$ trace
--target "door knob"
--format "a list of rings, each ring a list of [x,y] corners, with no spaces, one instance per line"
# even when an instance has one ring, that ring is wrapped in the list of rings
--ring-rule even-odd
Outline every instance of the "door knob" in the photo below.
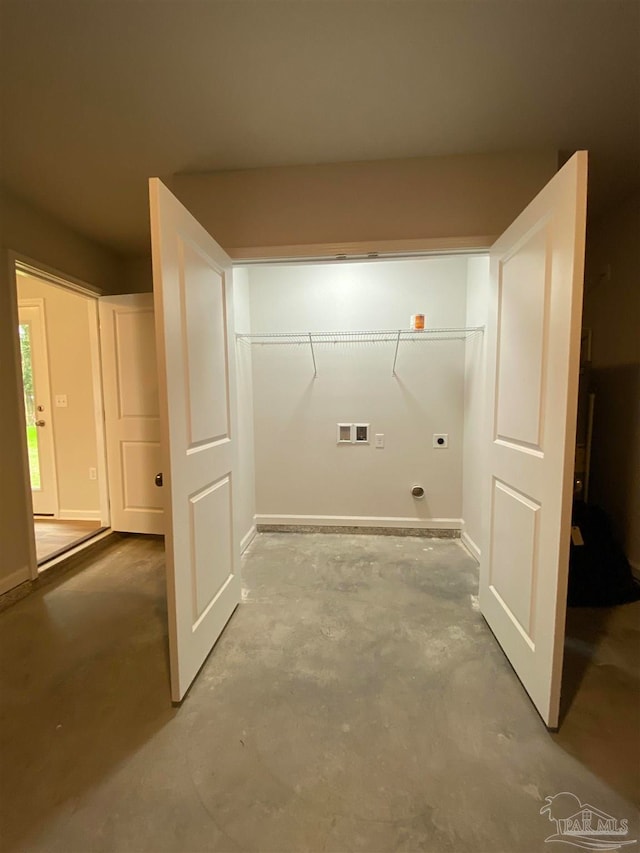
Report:
[[[155,474],[154,482],[157,487],[162,487],[163,485],[163,476],[162,472]]]
[[[46,424],[45,420],[36,420],[35,422],[35,426],[38,427],[42,427],[46,425]]]

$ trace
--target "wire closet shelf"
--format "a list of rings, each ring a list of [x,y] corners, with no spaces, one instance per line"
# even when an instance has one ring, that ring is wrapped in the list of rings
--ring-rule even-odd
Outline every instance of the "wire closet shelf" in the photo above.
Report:
[[[235,335],[238,341],[253,345],[294,345],[310,347],[315,377],[317,377],[317,364],[315,354],[315,346],[327,345],[375,343],[388,343],[395,344],[392,374],[396,376],[396,367],[400,342],[421,343],[443,341],[463,341],[478,335],[483,335],[484,326],[430,328],[419,331],[403,329],[395,330],[329,331],[325,332],[311,331],[267,333],[239,333]]]

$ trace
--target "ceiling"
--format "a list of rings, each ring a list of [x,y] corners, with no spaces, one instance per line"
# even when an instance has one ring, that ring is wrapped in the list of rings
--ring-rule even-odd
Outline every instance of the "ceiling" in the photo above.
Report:
[[[387,0],[257,0],[78,0],[2,0],[0,7],[0,103],[3,118],[0,183],[94,239],[123,253],[142,251],[148,243],[147,178],[154,175],[279,165],[365,160],[554,147],[560,150],[591,150],[591,200],[598,209],[621,198],[640,184],[640,2],[636,0]]]

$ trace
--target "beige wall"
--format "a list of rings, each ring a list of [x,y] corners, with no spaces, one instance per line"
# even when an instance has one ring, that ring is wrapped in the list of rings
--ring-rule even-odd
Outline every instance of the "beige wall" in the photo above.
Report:
[[[142,255],[129,256],[123,259],[123,267],[122,278],[120,284],[120,289],[116,292],[124,294],[133,293],[153,292],[153,276],[151,255],[150,252]]]
[[[480,155],[273,168],[173,176],[162,179],[221,244],[235,257],[239,248],[345,243],[371,241],[498,236],[557,171],[557,152],[551,151]]]
[[[599,505],[612,517],[616,531],[631,563],[640,571],[640,196],[636,196],[590,225],[587,237],[587,257],[584,326],[592,329],[592,383],[596,396],[594,416],[590,501]]]
[[[86,281],[107,292],[117,292],[120,266],[117,256],[77,234],[52,217],[34,209],[12,195],[1,190],[0,195],[0,400],[0,469],[2,480],[0,495],[0,592],[28,578],[31,501],[26,479],[26,450],[24,438],[24,420],[20,386],[18,382],[19,357],[14,308],[15,290],[13,271],[8,252],[12,250],[66,274]]]
[[[553,149],[533,152],[473,155],[271,168],[164,176],[162,180],[233,258],[261,257],[261,249],[284,248],[284,256],[311,255],[315,246],[330,247],[318,255],[332,254],[331,246],[338,252],[363,250],[367,243],[376,243],[375,250],[384,251],[385,240],[393,244],[389,250],[411,249],[411,241],[429,241],[468,245],[468,238],[476,238],[470,245],[485,247],[501,233],[558,170],[558,155]],[[142,255],[125,261],[125,281],[129,292],[152,290],[151,257]]]
[[[78,234],[55,218],[34,208],[0,187],[0,234],[1,246],[90,284],[108,293],[118,293],[121,282],[121,259],[116,254]]]
[[[59,507],[59,515],[63,518],[100,518],[100,504],[97,480],[89,480],[89,468],[98,468],[96,426],[95,421],[89,312],[96,309],[94,300],[41,281],[30,276],[20,275],[18,279],[18,300],[43,299],[52,403],[51,417],[53,426]],[[57,394],[67,395],[67,407],[55,407],[54,401]]]

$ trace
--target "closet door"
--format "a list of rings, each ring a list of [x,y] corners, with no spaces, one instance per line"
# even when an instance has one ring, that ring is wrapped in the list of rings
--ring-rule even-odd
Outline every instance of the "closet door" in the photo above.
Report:
[[[587,154],[578,151],[491,248],[489,317],[487,328],[488,378],[488,412],[485,445],[487,465],[485,484],[486,511],[481,555],[480,604],[483,614],[547,726],[558,726],[570,540],[586,218]]]
[[[167,573],[171,690],[173,699],[180,702],[240,600],[239,543],[233,532],[237,487],[235,389],[233,334],[231,260],[215,241],[158,179],[151,179],[150,187],[156,338],[158,356]]]
[[[160,469],[160,435],[153,297],[151,293],[103,297],[99,300],[100,336],[111,526],[116,531],[139,533],[163,534],[164,528],[162,492],[154,484],[155,475]]]

